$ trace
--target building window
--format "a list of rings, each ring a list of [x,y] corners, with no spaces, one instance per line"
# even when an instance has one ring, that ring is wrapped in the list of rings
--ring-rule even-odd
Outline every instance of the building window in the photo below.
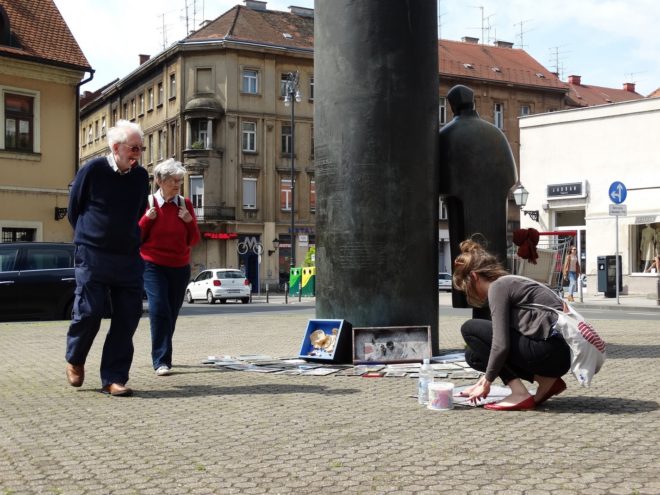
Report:
[[[172,99],[176,97],[176,75],[177,74],[173,73],[169,75],[169,98]]]
[[[87,138],[88,144],[94,143],[93,142],[93,129],[91,125],[90,125],[88,129],[88,140]]]
[[[35,99],[33,96],[9,93],[5,93],[4,102],[4,109],[5,117],[4,148],[8,150],[13,150],[30,152],[34,152],[34,121]]]
[[[440,97],[439,100],[439,124],[442,125],[446,123],[447,122],[446,109],[446,98],[444,97]]]
[[[106,118],[104,115],[101,120],[101,136],[104,137],[105,137],[106,133]]]
[[[95,127],[94,134],[95,139],[99,139],[100,137],[100,131],[99,122],[100,121],[96,120],[94,126]]]
[[[288,73],[283,73],[281,74],[280,85],[280,96],[284,98],[287,94],[287,87],[288,85],[289,77]]]
[[[165,134],[162,130],[158,130],[158,160],[160,161],[164,159],[166,143],[165,145]]]
[[[147,102],[148,108],[147,106],[148,111],[152,111],[154,106],[154,99],[153,88],[149,88],[147,94]]]
[[[205,119],[192,119],[190,123],[190,128],[192,133],[191,140],[191,149],[210,149],[210,141],[208,133],[208,126],[209,120],[204,118]]]
[[[123,108],[123,117],[124,119],[128,119],[129,118],[128,113],[128,103],[124,103]]]
[[[291,182],[290,178],[288,179],[281,179],[280,184],[280,209],[283,211],[291,211]]]
[[[525,105],[521,105],[520,110],[520,116],[523,116],[530,115],[531,112],[530,107],[531,106]]]
[[[34,242],[36,239],[36,229],[28,228],[2,227],[1,243],[16,242]],[[5,262],[3,258],[3,267]]]
[[[311,131],[310,137],[311,155],[312,160],[314,157],[314,129],[313,124],[310,129]]]
[[[203,219],[204,216],[203,209],[204,184],[202,176],[190,176],[190,198],[195,214],[198,219]]]
[[[256,122],[242,122],[242,150],[246,152],[256,152]]]
[[[282,125],[281,130],[281,149],[283,154],[291,154],[292,152],[291,143],[292,145],[292,140],[291,125]]]
[[[176,122],[172,122],[169,127],[170,127],[169,133],[170,139],[170,156],[174,157],[176,153],[177,149],[177,135]]]
[[[253,94],[258,94],[258,71],[251,69],[244,69],[242,72],[242,87],[241,91],[244,93]]]
[[[134,98],[130,100],[130,118],[133,119],[136,117],[136,102]]]
[[[310,100],[314,100],[314,75],[310,76],[309,91],[309,98]]]
[[[149,134],[148,138],[147,153],[147,158],[146,162],[148,163],[152,163],[154,155],[153,150],[153,134]]]
[[[212,72],[211,68],[196,68],[196,93],[212,93]]]
[[[257,209],[257,178],[249,177],[245,177],[243,180],[243,209]]]
[[[163,83],[159,82],[157,86],[157,90],[158,94],[157,95],[157,105],[160,106],[163,104],[164,96],[164,90]]]
[[[499,103],[495,103],[494,108],[494,124],[497,128],[502,129],[503,129],[503,124],[504,118],[503,114],[504,110],[503,108],[503,104]]]
[[[145,108],[144,103],[145,105],[144,95],[142,92],[139,96],[139,115],[143,115],[145,110]]]
[[[309,202],[310,200],[310,212],[315,212],[316,210],[316,196],[315,179],[312,178],[310,181]]]
[[[112,125],[114,126],[115,124],[118,120],[118,110],[116,109],[114,109],[112,113]]]

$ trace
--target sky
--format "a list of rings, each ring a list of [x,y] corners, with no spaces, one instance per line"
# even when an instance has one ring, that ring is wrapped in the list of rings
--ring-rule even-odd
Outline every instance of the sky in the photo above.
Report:
[[[654,0],[499,0],[438,0],[438,37],[458,41],[465,36],[476,37],[491,44],[495,39],[514,43],[514,48],[522,48],[546,68],[559,73],[562,80],[566,81],[569,75],[580,75],[582,84],[616,88],[621,88],[625,82],[635,82],[637,92],[645,96],[660,87],[660,2]],[[235,5],[244,5],[243,0],[54,0],[95,72],[93,80],[83,86],[83,90],[93,91],[118,78],[123,78],[138,66],[140,54],[154,55],[186,36],[186,16],[189,31],[203,20],[213,20]],[[287,11],[290,5],[314,8],[314,0],[267,0],[267,9]],[[99,23],[118,33],[111,40],[107,35],[107,30],[99,28]]]

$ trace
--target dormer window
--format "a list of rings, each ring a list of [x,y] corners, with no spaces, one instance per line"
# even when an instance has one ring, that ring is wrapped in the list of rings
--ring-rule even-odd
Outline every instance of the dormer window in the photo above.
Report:
[[[501,73],[501,69],[498,67],[492,67],[491,69],[492,71],[497,73]]]
[[[286,39],[293,39],[293,36],[289,33],[283,33],[283,37]]]
[[[536,76],[541,79],[544,79],[545,77],[545,75],[541,73],[536,73]]]
[[[465,63],[463,64],[464,68],[469,69],[474,69],[474,65],[470,63]]]

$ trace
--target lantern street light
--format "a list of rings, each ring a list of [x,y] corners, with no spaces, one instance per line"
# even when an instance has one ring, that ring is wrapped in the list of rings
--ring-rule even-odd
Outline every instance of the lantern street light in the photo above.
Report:
[[[526,205],[528,197],[529,197],[529,192],[518,181],[517,188],[513,192],[514,201],[523,213],[530,216],[531,220],[538,222],[539,218],[539,210],[524,210],[524,206]]]
[[[295,103],[300,103],[302,99],[299,89],[299,73],[297,71],[288,73],[285,92],[284,103],[286,107],[291,106],[291,197],[291,251],[290,266],[295,268]]]

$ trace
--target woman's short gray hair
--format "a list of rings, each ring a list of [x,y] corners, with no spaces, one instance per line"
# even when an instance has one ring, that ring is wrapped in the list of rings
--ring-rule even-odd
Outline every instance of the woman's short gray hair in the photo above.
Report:
[[[156,166],[153,171],[154,177],[156,181],[161,182],[171,177],[183,177],[186,171],[182,164],[172,158],[169,158]]]
[[[126,143],[131,133],[135,133],[139,135],[142,140],[144,134],[139,124],[131,122],[127,120],[121,119],[116,122],[115,126],[111,127],[107,132],[108,142],[110,149],[116,143]]]

